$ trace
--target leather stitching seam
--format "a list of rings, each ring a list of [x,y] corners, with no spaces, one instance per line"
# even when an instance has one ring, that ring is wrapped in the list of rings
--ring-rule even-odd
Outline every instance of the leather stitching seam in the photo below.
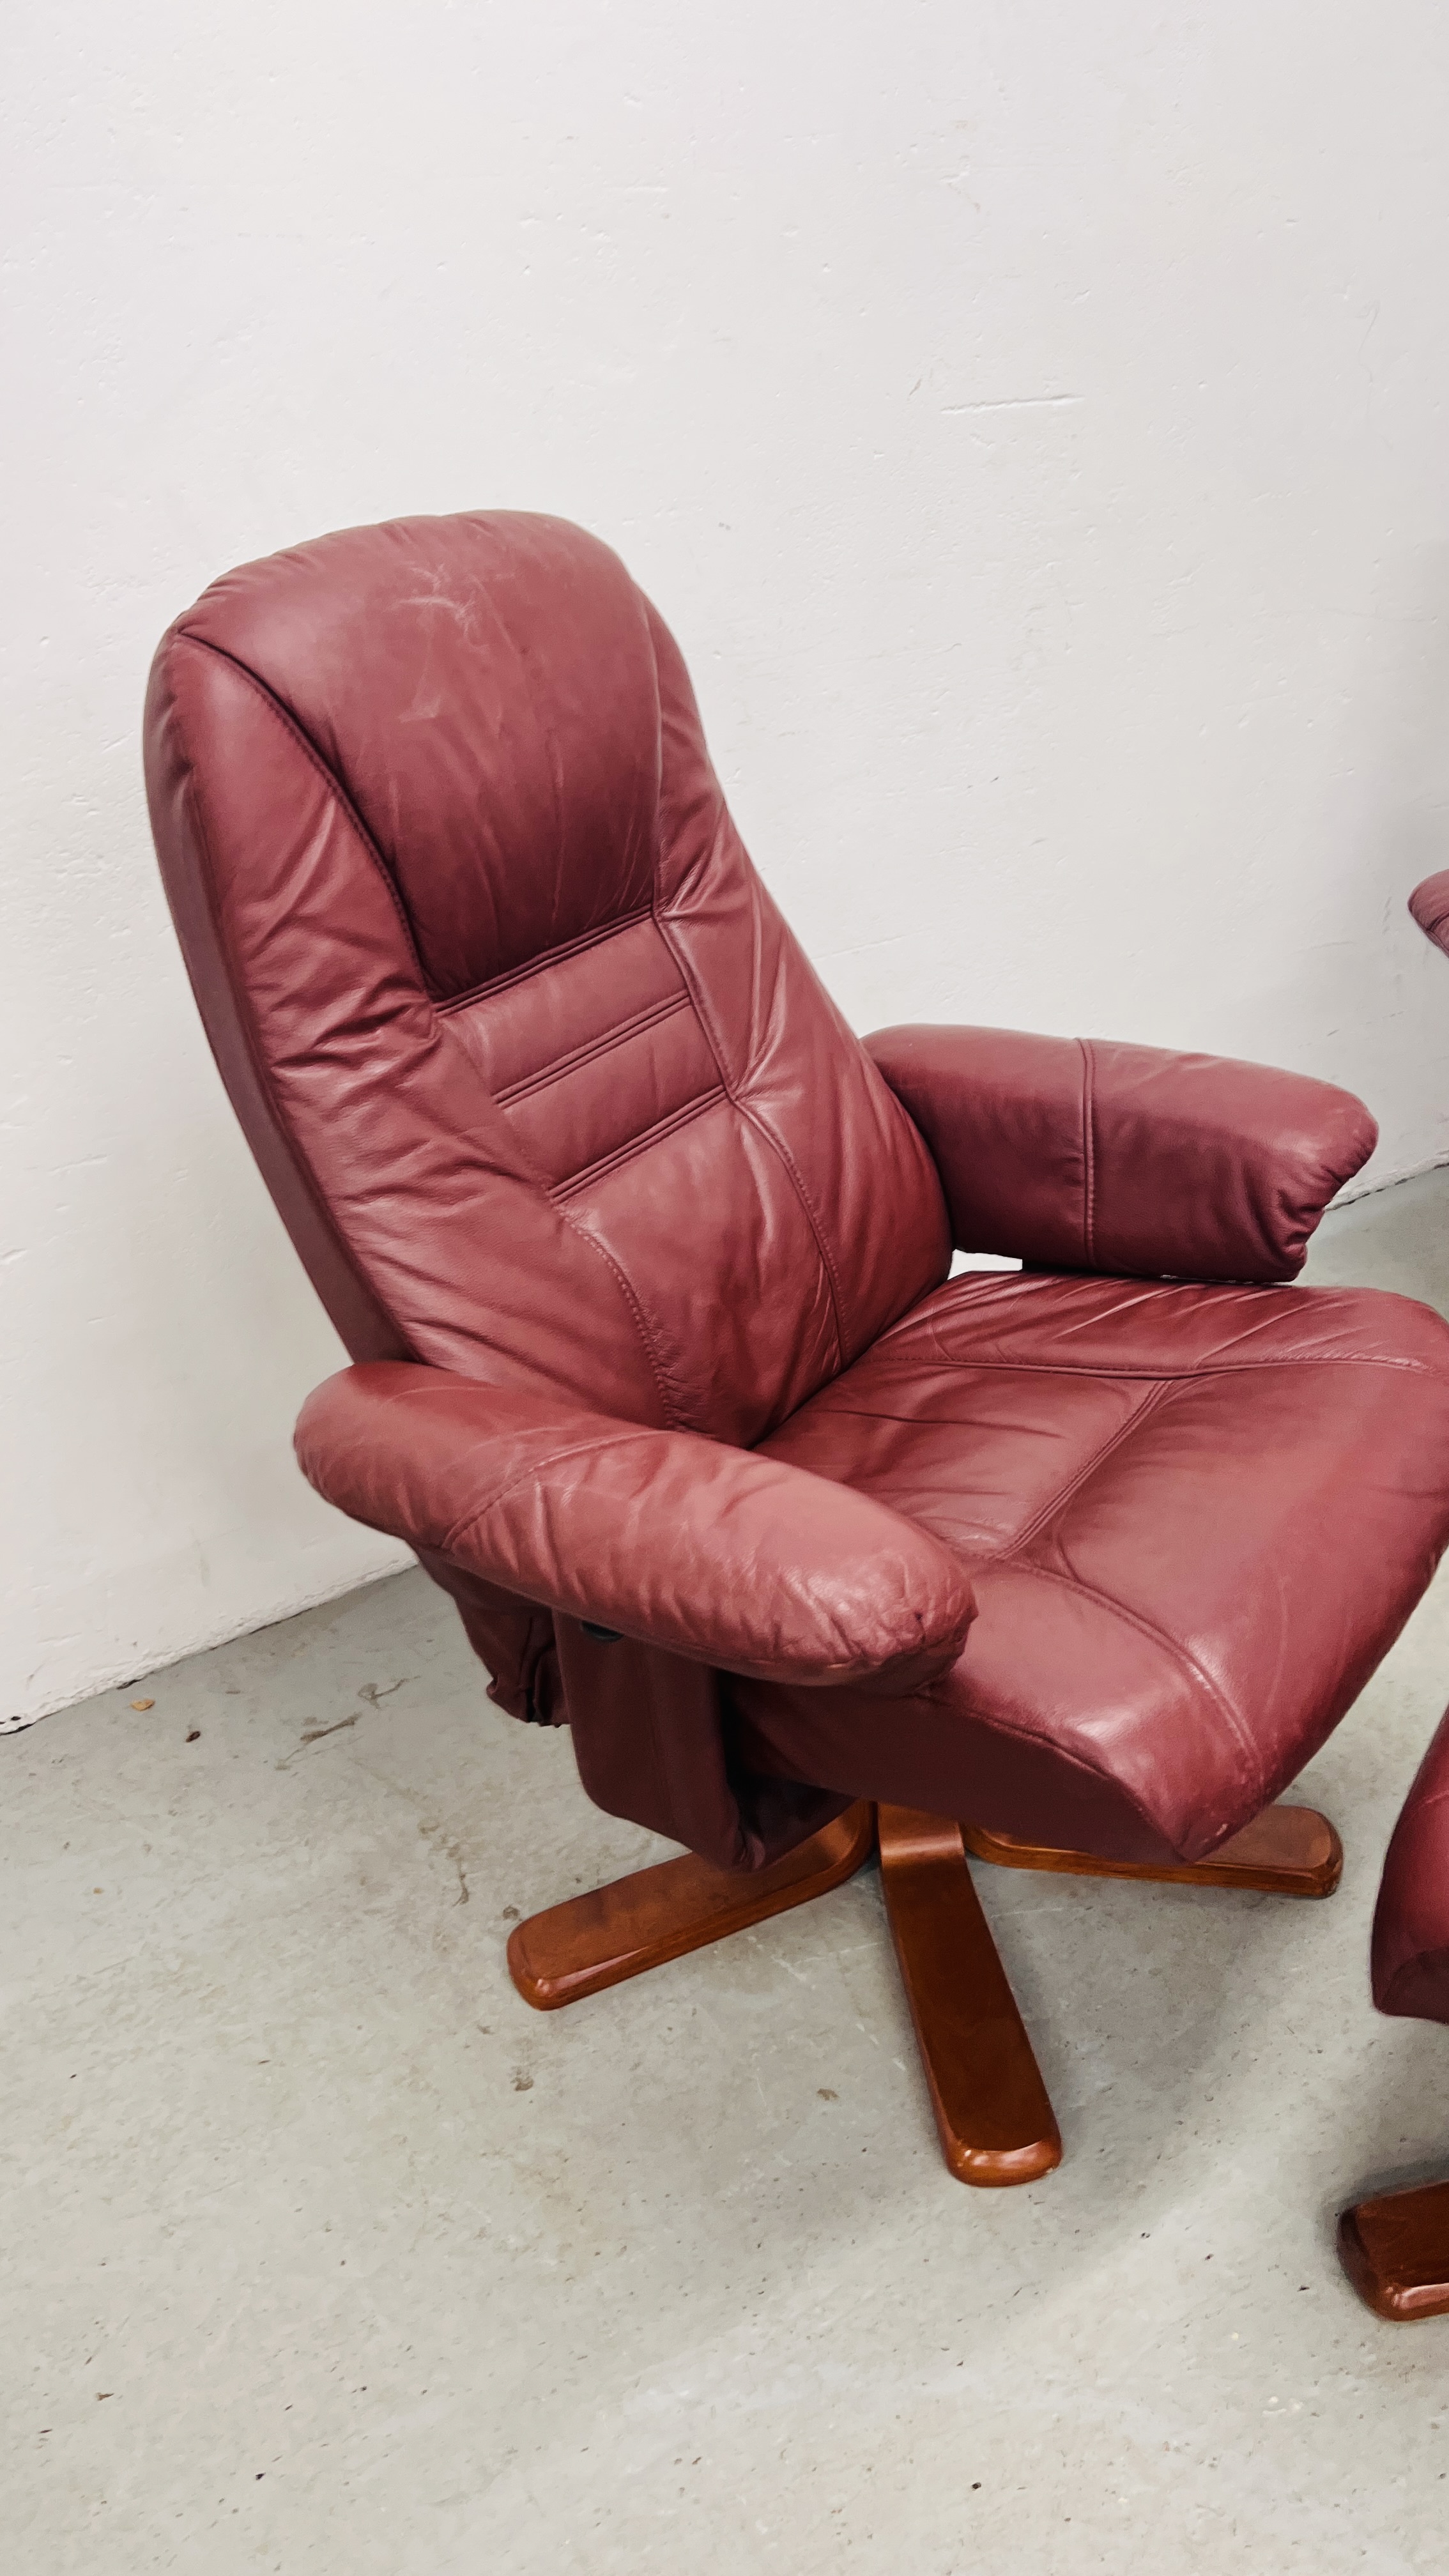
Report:
[[[178,628],[178,638],[224,661],[247,682],[292,739],[335,800],[379,874],[400,923],[423,996],[432,1001],[410,921],[391,871],[359,812],[336,775],[290,709],[249,666],[224,648],[183,628]]]
[[[650,906],[641,906],[575,938],[528,960],[496,977],[447,998],[436,1005],[441,1015],[446,1016],[524,983],[555,965],[607,942],[622,931],[650,918]]]
[[[1073,1498],[1106,1460],[1139,1429],[1148,1416],[1159,1408],[1171,1390],[1167,1382],[1154,1382],[1126,1418],[1093,1452],[1065,1484],[1058,1488],[1031,1519],[1017,1532],[1006,1547],[992,1553],[988,1561],[994,1565],[1011,1562]]]
[[[716,1064],[724,1094],[738,1115],[747,1120],[758,1136],[775,1152],[794,1188],[814,1240],[830,1299],[838,1358],[837,1374],[848,1365],[855,1355],[844,1325],[843,1295],[835,1264],[809,1193],[785,1140],[766,1124],[754,1106],[736,1089],[727,1072],[724,1052],[707,999],[671,935],[668,918],[655,909],[654,921],[689,991]]]
[[[841,1369],[849,1365],[856,1354],[845,1327],[843,1291],[832,1251],[810,1193],[786,1140],[772,1128],[751,1101],[741,1095],[735,1102],[738,1111],[777,1154],[793,1184],[814,1237],[830,1296]]]
[[[1283,1353],[1256,1359],[1221,1360],[1205,1359],[1185,1368],[1151,1367],[1021,1359],[996,1360],[958,1355],[948,1349],[941,1339],[941,1317],[933,1315],[925,1319],[932,1343],[943,1366],[960,1370],[1083,1376],[1104,1379],[1145,1377],[1189,1382],[1195,1378],[1281,1368],[1331,1367],[1341,1365],[1380,1367],[1424,1375],[1431,1374],[1428,1362],[1412,1357],[1351,1351],[1324,1353]],[[914,1319],[908,1314],[873,1346],[878,1349],[888,1339],[903,1338]]]
[[[1156,1644],[1218,1711],[1236,1741],[1258,1797],[1266,1797],[1266,1779],[1260,1752],[1225,1694],[1187,1649],[1140,1612],[1080,1579],[1023,1559],[1018,1569],[1091,1600]]]
[[[692,1098],[608,1154],[553,1185],[549,1194],[557,1205],[595,1181],[608,1177],[639,1154],[689,1124],[725,1097],[722,1087],[716,1085]]]
[[[956,1370],[1011,1374],[1069,1375],[1104,1380],[1149,1378],[1188,1385],[1198,1379],[1279,1369],[1349,1366],[1374,1367],[1427,1376],[1431,1373],[1428,1362],[1412,1358],[1360,1352],[1339,1352],[1324,1354],[1280,1355],[1258,1360],[1203,1361],[1186,1368],[1143,1367],[1021,1360],[991,1360],[954,1354],[941,1343],[937,1322],[931,1319],[931,1336],[942,1365]]]
[[[511,1147],[523,1171],[577,1239],[604,1260],[614,1276],[633,1320],[668,1428],[683,1427],[684,1408],[648,1326],[641,1303],[625,1270],[610,1249],[599,1237],[573,1217],[567,1206],[554,1197],[552,1185],[515,1135],[510,1137]],[[481,1082],[482,1078],[467,1051],[465,1042],[448,1031],[448,1042],[461,1046],[470,1069]]]
[[[386,863],[345,791],[296,718],[248,666],[223,648],[178,627],[177,637],[225,662],[247,681],[292,739],[336,801],[381,878],[400,923],[421,992],[437,1014],[406,911]],[[678,1427],[685,1412],[648,1328],[639,1300],[623,1268],[609,1249],[560,1207],[559,1214],[579,1239],[588,1242],[610,1267],[630,1309],[669,1427]],[[268,1075],[262,1075],[263,1088],[291,1149],[291,1130],[281,1116]],[[329,1230],[337,1230],[308,1166],[299,1161],[315,1201],[326,1213]],[[373,1300],[397,1332],[403,1347],[413,1348],[411,1337],[402,1332],[380,1297]],[[575,947],[587,946],[626,925],[618,921],[597,934],[586,935]],[[260,1074],[263,1062],[252,1041],[250,1018],[242,1020]],[[537,1185],[551,1198],[546,1180],[536,1174]],[[188,774],[196,786],[196,770],[188,759]],[[634,919],[649,917],[642,908]],[[346,1250],[345,1238],[336,1236]]]
[[[259,1089],[270,1110],[282,1141],[326,1234],[337,1247],[345,1267],[351,1271],[404,1350],[412,1351],[416,1346],[357,1260],[283,1111],[256,1028],[249,998],[235,980],[229,949],[220,934],[216,876],[199,772],[187,751],[184,762],[195,818],[208,910],[236,1019]],[[245,667],[224,654],[219,656],[245,675]],[[274,710],[285,723],[282,709]]]
[[[686,1426],[686,1408],[658,1349],[633,1284],[620,1261],[593,1231],[580,1223],[565,1206],[554,1200],[559,1216],[579,1240],[591,1246],[612,1271],[633,1317],[647,1361],[658,1392],[667,1427],[674,1430]],[[543,1185],[551,1200],[553,1194]]]
[[[583,1043],[492,1094],[501,1107],[529,1097],[610,1052],[634,1036],[689,1007],[689,995],[682,991],[647,1007],[592,1040]]]

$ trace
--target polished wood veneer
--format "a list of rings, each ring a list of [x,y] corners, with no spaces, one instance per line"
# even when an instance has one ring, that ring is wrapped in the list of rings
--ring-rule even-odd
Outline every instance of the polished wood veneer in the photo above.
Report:
[[[975,1857],[1001,1865],[1055,1873],[1217,1887],[1316,1898],[1330,1896],[1339,1884],[1343,1866],[1343,1845],[1332,1823],[1315,1809],[1297,1806],[1272,1806],[1204,1861],[1188,1864],[1127,1863],[1023,1841],[970,1825],[961,1827],[966,1849]]]
[[[1371,2198],[1345,2211],[1339,2220],[1338,2247],[1345,2271],[1368,2305],[1385,2320],[1405,2322],[1449,2313],[1449,2180]]]
[[[1333,1825],[1311,1808],[1273,1807],[1201,1864],[1127,1864],[1031,1843],[915,1810],[860,1802],[771,1868],[754,1874],[724,1872],[687,1853],[555,1906],[518,1923],[508,1941],[508,1966],[519,1993],[537,2010],[560,2008],[824,1894],[854,1874],[878,1843],[885,1905],[946,2163],[957,2180],[998,2188],[1040,2179],[1062,2159],[1059,2129],[1008,1979],[973,1883],[968,1856],[1017,1868],[1322,1897],[1338,1885],[1344,1855]],[[1423,2275],[1449,2281],[1449,2189],[1445,2185],[1436,2249],[1418,2257]],[[1380,2307],[1383,2314],[1431,2313],[1431,2290],[1420,2283],[1416,2306]],[[1390,2258],[1374,2251],[1361,2259],[1377,2280]],[[1348,2214],[1344,2225],[1395,2204],[1380,2201]],[[1382,2226],[1371,2245],[1389,2243]]]
[[[886,1909],[947,2167],[960,2181],[979,2186],[1006,2186],[1036,2180],[1058,2164],[1063,2150],[1058,2126],[1011,1988],[971,1878],[960,1825],[923,1812],[883,1805],[878,1811],[879,1844]]]
[[[656,1967],[828,1892],[852,1875],[870,1855],[875,1840],[874,1809],[861,1801],[772,1867],[752,1874],[725,1872],[688,1853],[528,1917],[516,1926],[507,1945],[508,1966],[517,1990],[536,2010],[556,2009]]]

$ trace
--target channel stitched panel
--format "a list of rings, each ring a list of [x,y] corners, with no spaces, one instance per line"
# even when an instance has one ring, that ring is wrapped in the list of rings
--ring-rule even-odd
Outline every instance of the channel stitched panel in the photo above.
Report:
[[[617,925],[609,934],[544,958],[452,1006],[446,1014],[513,1128],[523,1152],[556,1192],[566,1190],[584,1175],[610,1167],[720,1094],[719,1072],[677,965],[650,916]]]

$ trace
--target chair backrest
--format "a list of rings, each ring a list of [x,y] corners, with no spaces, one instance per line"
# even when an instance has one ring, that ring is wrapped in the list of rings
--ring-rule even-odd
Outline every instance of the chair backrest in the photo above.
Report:
[[[311,1277],[354,1357],[406,1356],[504,1382],[562,1386],[605,1412],[750,1443],[783,1418],[946,1273],[949,1248],[941,1185],[919,1134],[825,993],[752,869],[709,763],[688,678],[674,642],[613,553],[567,522],[520,514],[473,513],[344,531],[235,571],[214,584],[162,640],[147,697],[147,777],[157,849],[194,988],[233,1104]]]

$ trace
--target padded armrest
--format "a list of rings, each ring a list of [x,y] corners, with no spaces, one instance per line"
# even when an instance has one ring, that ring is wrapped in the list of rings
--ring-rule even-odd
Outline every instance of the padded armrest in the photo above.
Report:
[[[1410,898],[1409,909],[1416,922],[1434,944],[1449,954],[1449,871],[1442,871],[1422,881]]]
[[[1242,1062],[1143,1047],[962,1027],[924,1025],[889,1029],[866,1039],[867,1049],[925,1137],[941,1177],[958,1249],[1017,1256],[1036,1267],[1200,1280],[1282,1281],[1301,1269],[1308,1240],[1331,1196],[1364,1163],[1378,1138],[1374,1119],[1351,1094],[1310,1078]]]
[[[751,1679],[802,1684],[869,1681],[907,1692],[947,1668],[958,1654],[976,1605],[960,1566],[928,1532],[881,1503],[799,1468],[691,1434],[639,1427],[584,1410],[566,1398],[502,1388],[422,1365],[379,1362],[346,1368],[310,1395],[297,1422],[296,1455],[315,1489],[354,1518],[445,1556],[516,1595]]]
[[[1446,1711],[1406,1800],[1388,1848],[1373,1926],[1371,1968],[1374,1999],[1379,2010],[1387,2014],[1449,2022],[1449,1715]]]

